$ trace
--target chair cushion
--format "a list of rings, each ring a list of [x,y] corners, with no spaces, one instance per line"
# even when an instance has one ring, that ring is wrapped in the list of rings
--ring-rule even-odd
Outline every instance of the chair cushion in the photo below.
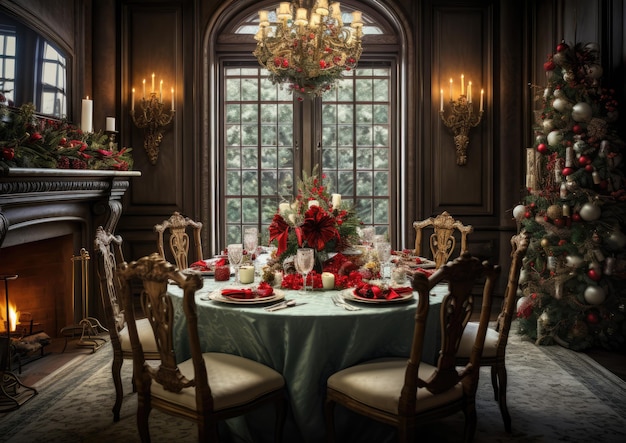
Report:
[[[460,358],[469,358],[471,354],[473,345],[475,340],[478,329],[478,322],[468,322],[462,336],[457,354]],[[492,328],[488,328],[486,333],[482,357],[495,357],[496,355],[499,333]]]
[[[327,386],[352,398],[364,404],[397,415],[400,395],[403,385],[407,362],[406,358],[385,358],[371,361],[344,369],[330,376],[327,382]],[[418,388],[417,395],[416,412],[420,413],[446,404],[461,398],[463,394],[461,383],[457,383],[454,387],[441,394],[435,395],[424,388]],[[419,368],[419,378],[428,379],[435,371],[437,367],[421,362]]]
[[[147,318],[137,319],[136,322],[139,339],[142,345],[144,353],[158,353],[156,342],[154,336],[153,330]],[[120,340],[122,351],[126,353],[132,353],[131,344],[127,324],[118,334]]]
[[[266,394],[276,391],[284,386],[284,379],[280,373],[258,362],[235,355],[220,353],[204,353],[203,357],[206,365],[209,384],[214,401],[214,410],[221,410],[245,404]],[[160,398],[167,401],[192,410],[196,410],[195,387],[183,389],[181,393],[174,393],[164,390],[163,386],[153,381],[151,385],[151,393],[153,397]],[[194,376],[193,360],[189,359],[178,365],[180,371],[187,379],[192,380]]]

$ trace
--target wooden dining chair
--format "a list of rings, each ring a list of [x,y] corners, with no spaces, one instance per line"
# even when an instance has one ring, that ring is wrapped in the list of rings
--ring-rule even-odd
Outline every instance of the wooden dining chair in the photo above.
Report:
[[[422,239],[424,228],[432,228],[432,233],[429,240],[429,244],[432,255],[432,258],[435,262],[435,268],[438,269],[449,260],[456,247],[457,240],[455,236],[455,230],[459,232],[461,241],[460,250],[461,254],[467,251],[467,236],[474,231],[472,225],[463,225],[460,221],[456,220],[446,211],[434,217],[421,221],[416,221],[412,224],[416,232],[414,255],[418,256],[422,256]]]
[[[413,275],[413,287],[418,293],[414,332],[409,358],[382,358],[365,362],[339,371],[328,378],[325,411],[328,442],[334,442],[334,407],[339,404],[359,414],[396,427],[399,442],[413,442],[416,436],[416,426],[462,411],[465,416],[465,441],[470,441],[475,433],[477,418],[475,404],[475,396],[478,380],[480,359],[490,314],[493,290],[501,268],[483,263],[466,252],[458,258],[435,271],[430,277],[418,272]],[[446,284],[449,289],[441,304],[441,340],[440,353],[436,366],[422,362],[422,350],[429,307],[429,290],[437,283]],[[483,285],[480,324],[469,363],[462,367],[457,367],[456,354],[463,331],[470,317],[474,303],[473,288],[476,283],[482,281]]]
[[[182,270],[188,268],[190,259],[190,248],[193,254],[193,261],[202,260],[203,256],[201,237],[202,224],[182,215],[177,210],[166,220],[161,223],[154,226],[154,229],[157,234],[157,243],[158,251],[164,259],[173,258],[178,268]],[[189,232],[192,232],[194,249],[191,248]],[[166,255],[165,243],[166,239],[170,249]]]
[[[123,386],[121,378],[121,370],[124,359],[132,359],[132,353],[125,316],[120,296],[120,284],[116,271],[117,264],[124,262],[122,247],[123,242],[121,236],[112,234],[100,226],[96,230],[95,244],[97,273],[99,278],[100,292],[104,310],[106,324],[108,329],[113,350],[112,376],[117,398],[112,409],[115,422],[119,421],[123,397]],[[149,322],[145,317],[136,320],[137,327],[147,359],[154,360],[160,357]]]
[[[275,441],[281,442],[286,412],[287,395],[283,376],[272,368],[252,360],[231,354],[211,352],[203,353],[201,349],[195,300],[196,291],[203,286],[202,277],[197,273],[180,271],[155,252],[132,263],[124,263],[118,267],[123,289],[122,294],[126,312],[130,313],[128,321],[133,353],[134,374],[138,395],[137,424],[142,442],[150,442],[149,415],[152,408],[194,421],[198,424],[198,442],[218,442],[218,421],[238,416],[266,404],[274,404],[276,412],[275,431]],[[149,319],[158,344],[161,357],[160,365],[154,366],[146,363],[142,344],[139,338],[139,331],[134,327],[132,285],[133,279],[143,282],[140,298],[143,309]],[[191,358],[177,364],[173,332],[175,319],[179,317],[186,322]],[[183,289],[182,313],[176,314],[171,298],[167,293],[168,281]]]
[[[495,399],[498,403],[506,431],[511,433],[511,417],[508,411],[506,398],[507,380],[507,372],[505,364],[506,348],[513,316],[516,311],[516,306],[518,283],[523,259],[526,254],[529,242],[528,233],[522,232],[511,237],[512,252],[507,284],[501,309],[494,327],[489,327],[486,334],[484,347],[480,362],[482,366],[491,366],[491,379]],[[471,356],[472,348],[479,326],[478,322],[469,322],[462,336],[458,354],[460,363],[465,364]]]

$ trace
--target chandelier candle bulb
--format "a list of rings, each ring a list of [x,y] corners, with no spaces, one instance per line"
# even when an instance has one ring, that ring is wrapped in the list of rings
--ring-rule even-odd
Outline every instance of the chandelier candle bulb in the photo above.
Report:
[[[152,73],[152,82],[151,93],[154,93],[155,91],[155,75],[156,74]]]
[[[464,88],[464,83],[465,85],[464,78],[464,74],[462,74],[461,77],[461,96],[465,95]]]
[[[316,13],[322,16],[328,15],[329,10],[328,9],[328,1],[326,0],[318,0],[317,4]]]
[[[484,89],[481,89],[480,104],[480,112],[483,112],[484,108],[483,106],[484,102]]]
[[[472,83],[470,80],[468,83],[468,103],[472,104],[472,93],[471,91]]]
[[[143,86],[143,93],[142,97],[145,98],[146,96],[146,81],[144,78],[142,82]]]
[[[454,79],[450,78],[449,82],[450,88],[449,86],[450,98],[450,102],[454,101],[453,100],[453,80]]]
[[[444,110],[444,106],[443,89],[440,89],[440,111],[443,112]]]
[[[135,88],[132,88],[131,95],[131,111],[134,111],[135,107]]]
[[[297,26],[306,26],[308,23],[307,14],[307,10],[304,8],[298,8],[296,14],[296,18],[294,22]]]

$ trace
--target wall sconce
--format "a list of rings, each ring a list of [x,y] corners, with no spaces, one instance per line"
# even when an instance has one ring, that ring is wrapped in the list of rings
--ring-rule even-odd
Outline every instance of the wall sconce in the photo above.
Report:
[[[480,104],[478,114],[474,114],[474,110],[472,102],[472,82],[468,82],[467,96],[465,92],[465,81],[463,73],[461,76],[461,94],[457,100],[453,100],[453,78],[450,79],[450,115],[446,118],[444,107],[444,92],[442,88],[440,91],[440,116],[445,126],[451,129],[454,135],[454,141],[456,149],[457,161],[457,165],[465,165],[467,162],[467,149],[469,142],[469,132],[471,128],[476,126],[480,123],[484,110],[484,90],[481,88],[480,97]]]
[[[156,164],[159,152],[159,148],[163,135],[163,128],[172,122],[175,112],[175,101],[174,88],[171,89],[171,108],[167,110],[163,100],[163,80],[160,81],[158,93],[155,88],[155,75],[153,72],[152,77],[152,86],[151,91],[146,97],[146,79],[143,80],[143,94],[137,106],[137,111],[135,108],[135,88],[132,89],[131,102],[131,110],[130,115],[135,125],[139,128],[145,130],[144,142],[144,146],[152,166]]]

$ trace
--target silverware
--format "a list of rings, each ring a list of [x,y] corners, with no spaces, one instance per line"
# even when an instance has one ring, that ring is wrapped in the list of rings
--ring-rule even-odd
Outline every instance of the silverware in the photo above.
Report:
[[[362,309],[360,308],[352,305],[346,302],[344,299],[337,295],[332,295],[331,299],[335,305],[349,311],[356,311]]]
[[[296,306],[300,306],[305,304],[307,303],[297,303],[296,300],[285,300],[283,301],[278,303],[264,308],[267,312],[272,312],[283,309]]]

